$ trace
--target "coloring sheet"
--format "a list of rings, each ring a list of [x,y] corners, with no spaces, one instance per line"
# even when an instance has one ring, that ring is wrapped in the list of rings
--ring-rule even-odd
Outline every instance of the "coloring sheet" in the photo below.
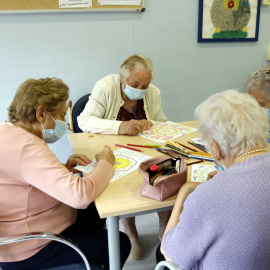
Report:
[[[140,163],[151,158],[152,157],[139,153],[139,152],[123,148],[114,151],[114,154],[116,159],[115,163],[113,167],[115,168],[115,172],[110,182],[112,182],[134,171],[138,169]],[[86,166],[77,166],[75,167],[76,169],[88,174],[89,173],[94,169],[97,163],[98,162],[94,159],[91,163]]]
[[[192,169],[191,182],[202,182],[206,181],[207,177],[209,173],[216,170],[214,167],[214,165],[208,165],[194,164],[193,166],[192,164]]]
[[[141,136],[145,138],[150,139],[156,142],[163,143],[167,143],[166,139],[172,140],[178,137],[188,134],[197,130],[198,129],[196,129],[169,121],[169,122],[164,123],[156,126],[152,126],[149,130],[143,131],[141,135],[140,133],[139,136]]]

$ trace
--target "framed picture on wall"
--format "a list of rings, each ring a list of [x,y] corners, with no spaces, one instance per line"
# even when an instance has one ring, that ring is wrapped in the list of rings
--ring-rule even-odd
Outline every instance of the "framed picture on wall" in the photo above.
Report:
[[[259,27],[260,12],[261,0],[199,0],[199,12],[198,35],[198,42],[227,42],[258,41]]]

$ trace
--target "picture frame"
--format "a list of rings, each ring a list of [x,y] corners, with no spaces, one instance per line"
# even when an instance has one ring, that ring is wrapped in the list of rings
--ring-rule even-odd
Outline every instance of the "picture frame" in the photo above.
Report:
[[[198,42],[239,42],[258,41],[261,0],[199,0],[198,30]]]

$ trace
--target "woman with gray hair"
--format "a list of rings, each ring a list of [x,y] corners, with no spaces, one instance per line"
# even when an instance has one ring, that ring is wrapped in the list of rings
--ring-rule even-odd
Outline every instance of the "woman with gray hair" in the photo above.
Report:
[[[84,110],[78,117],[78,126],[85,132],[119,135],[138,135],[141,131],[149,129],[153,125],[159,124],[162,122],[168,121],[161,108],[160,90],[155,86],[151,82],[155,73],[155,68],[153,62],[148,58],[138,53],[127,58],[121,66],[118,74],[113,74],[105,77],[97,82],[92,91]]]
[[[195,113],[198,123],[199,132],[207,145],[217,165],[224,169],[208,181],[201,184],[195,183],[186,183],[180,190],[170,219],[168,223],[162,243],[162,251],[166,259],[174,261],[177,265],[184,269],[215,269],[224,270],[232,269],[236,270],[249,269],[270,269],[270,188],[270,155],[267,149],[267,140],[269,125],[266,111],[250,96],[233,90],[228,90],[212,96],[198,106]]]
[[[92,91],[84,110],[78,117],[78,126],[85,132],[119,135],[131,135],[136,136],[142,131],[149,129],[152,125],[156,125],[168,121],[162,110],[161,105],[160,90],[151,83],[155,73],[155,68],[153,62],[148,58],[140,54],[134,54],[125,60],[121,66],[118,74],[108,75],[97,82]],[[143,252],[139,240],[138,234],[135,223],[135,217],[122,219],[125,232],[129,237],[132,245],[130,256],[133,259],[138,260],[143,256]],[[160,228],[159,235],[162,236],[171,212],[172,211],[158,212]]]
[[[254,72],[248,76],[245,82],[245,90],[254,97],[261,106],[269,110],[270,106],[270,64],[267,65],[262,67],[258,69]]]
[[[270,64],[267,65],[262,67],[257,70],[247,77],[246,81],[245,82],[245,90],[256,99],[260,106],[266,109],[268,115],[269,121],[270,123]],[[269,144],[270,142],[270,133],[269,131],[268,142]]]

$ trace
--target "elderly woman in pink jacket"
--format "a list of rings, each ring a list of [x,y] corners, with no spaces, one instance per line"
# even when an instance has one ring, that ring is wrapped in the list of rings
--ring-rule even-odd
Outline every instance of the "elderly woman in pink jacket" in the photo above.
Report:
[[[83,177],[76,176],[74,167],[78,164],[86,165],[92,161],[86,155],[72,155],[65,165],[61,164],[46,144],[55,142],[65,133],[67,125],[65,119],[67,109],[66,105],[69,89],[60,79],[53,78],[37,79],[27,79],[18,89],[9,109],[9,120],[0,124],[0,146],[1,150],[0,163],[0,236],[4,237],[24,233],[40,231],[47,231],[55,233],[60,233],[76,242],[89,260],[90,266],[92,262],[101,264],[108,270],[107,231],[103,229],[105,221],[100,219],[95,208],[92,203],[107,186],[114,172],[113,166],[115,159],[114,155],[110,148],[106,146],[96,157],[98,163],[95,169],[89,174]],[[50,242],[46,240],[32,240],[14,244],[0,249],[0,265],[5,269],[37,269],[75,262],[81,260],[68,246],[64,247],[60,242]],[[129,254],[130,244],[128,237],[121,232],[121,259],[122,267]]]

